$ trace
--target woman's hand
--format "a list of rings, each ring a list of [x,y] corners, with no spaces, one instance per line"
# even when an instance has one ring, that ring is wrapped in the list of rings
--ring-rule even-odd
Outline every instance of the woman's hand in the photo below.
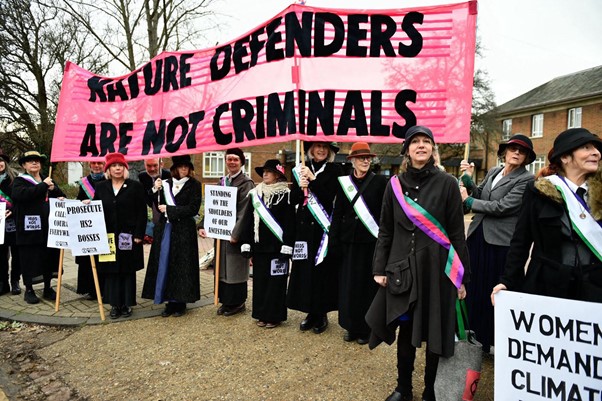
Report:
[[[84,199],[86,200],[82,200],[81,202],[86,205],[90,204],[91,200],[89,199]]]
[[[474,163],[468,163],[468,161],[466,160],[462,160],[460,163],[460,171],[469,176],[472,177],[474,170]]]
[[[491,296],[491,302],[493,306],[495,306],[494,295],[500,291],[505,290],[507,290],[507,287],[503,284],[498,284],[493,288],[490,298]]]
[[[386,287],[387,285],[387,276],[381,275],[375,275],[374,278],[375,282],[380,286],[382,287]]]
[[[198,235],[202,238],[207,238],[207,236],[206,232],[203,228],[199,228],[198,231]]]
[[[9,217],[12,213],[12,211],[10,210],[6,210],[5,213],[5,218]]]
[[[54,190],[55,186],[51,178],[50,177],[46,177],[43,181],[48,187],[49,190]]]
[[[156,192],[162,188],[162,182],[161,178],[157,178],[154,183],[154,188]]]
[[[301,180],[306,179],[308,183],[314,180],[315,180],[315,176],[311,170],[306,166],[302,166],[301,169],[301,177],[303,179]]]
[[[467,294],[467,292],[464,284],[462,284],[460,288],[456,291],[458,291],[458,299],[460,299],[461,300],[466,298]]]
[[[469,196],[466,188],[462,185],[460,185],[460,190],[462,201],[465,201]]]
[[[139,238],[134,238],[134,243],[139,244],[143,242],[143,240]]]
[[[164,205],[162,204],[157,206],[158,210],[162,213],[165,213],[166,211],[166,209],[167,205]]]

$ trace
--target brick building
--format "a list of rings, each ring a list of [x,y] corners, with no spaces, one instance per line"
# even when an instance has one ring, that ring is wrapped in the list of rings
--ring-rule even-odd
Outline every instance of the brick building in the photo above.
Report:
[[[529,166],[531,171],[535,173],[547,164],[547,154],[552,147],[555,137],[561,132],[569,128],[583,127],[598,135],[602,135],[602,65],[571,74],[558,77],[526,93],[499,106],[496,111],[496,116],[502,135],[502,140],[506,140],[513,134],[521,133],[531,138],[537,157],[536,161]],[[497,164],[496,149],[489,150],[486,160],[486,167],[490,168]]]

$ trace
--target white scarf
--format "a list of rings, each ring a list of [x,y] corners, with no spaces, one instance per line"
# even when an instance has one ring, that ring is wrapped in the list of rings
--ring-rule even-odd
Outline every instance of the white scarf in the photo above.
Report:
[[[189,179],[189,177],[185,177],[180,179],[172,178],[173,183],[172,192],[174,197],[178,194],[184,185]]]
[[[278,204],[284,197],[290,193],[287,182],[279,182],[267,185],[262,182],[253,189],[259,198],[261,198],[268,209],[270,208],[272,204]],[[259,227],[260,217],[258,213],[254,210],[254,239],[255,243],[259,243]]]

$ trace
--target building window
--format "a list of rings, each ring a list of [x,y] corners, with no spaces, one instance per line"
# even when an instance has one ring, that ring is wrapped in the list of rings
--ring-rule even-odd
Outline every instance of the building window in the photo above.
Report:
[[[544,114],[536,114],[532,116],[532,125],[531,136],[534,137],[542,137],[543,135]]]
[[[511,136],[512,132],[512,119],[506,119],[502,121],[502,140],[505,141],[509,140]]]
[[[580,107],[576,108],[572,108],[568,110],[568,121],[567,128],[581,128],[582,113],[582,109],[583,108]]]
[[[525,167],[533,174],[536,175],[544,166],[545,168],[546,160],[544,156],[538,156],[534,161],[534,162]]]
[[[203,155],[203,178],[219,178],[223,176],[225,172],[225,167],[224,152],[204,152]]]
[[[226,174],[225,156],[225,152],[204,152],[203,155],[203,178],[220,178]],[[251,160],[252,154],[245,152],[245,164],[243,167],[243,171],[247,172],[250,168],[251,164]]]

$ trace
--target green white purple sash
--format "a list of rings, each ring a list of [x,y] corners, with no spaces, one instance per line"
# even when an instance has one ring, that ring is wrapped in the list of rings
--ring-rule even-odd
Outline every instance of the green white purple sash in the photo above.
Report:
[[[95,190],[90,181],[87,177],[83,177],[80,181],[80,185],[90,200],[94,198]]]
[[[32,176],[26,173],[23,173],[18,176],[20,177],[33,184],[33,185],[37,185],[43,181],[37,182]]]
[[[175,206],[175,199],[171,190],[171,188],[169,182],[165,181],[162,182],[162,183],[164,195],[165,196],[166,204],[170,206]]]
[[[401,185],[397,176],[393,176],[391,180],[392,189],[401,207],[411,221],[429,237],[449,251],[446,265],[445,272],[452,282],[457,288],[461,288],[464,272],[464,268],[445,230],[437,220],[430,213],[417,203],[410,198],[404,195]]]
[[[313,216],[324,232],[315,260],[316,265],[320,264],[324,259],[327,254],[328,248],[328,234],[331,222],[331,218],[327,213],[322,205],[312,191],[308,187],[307,206]],[[296,180],[298,185],[300,186],[300,166],[296,166],[293,170],[293,175]]]
[[[360,195],[352,206],[360,220],[371,234],[376,238],[378,237],[379,226],[372,215],[365,202],[362,195]],[[350,202],[356,197],[358,190],[355,184],[350,176],[340,176],[338,179],[343,191]]]
[[[601,262],[602,260],[602,228],[596,220],[592,216],[586,203],[582,203],[575,193],[571,190],[567,183],[562,178],[557,175],[551,175],[544,178],[549,180],[560,192],[567,206],[572,227],[582,240]]]
[[[257,213],[261,219],[268,228],[276,237],[280,242],[283,242],[283,230],[263,201],[258,195],[255,190],[251,190],[249,193],[251,196],[252,204],[256,213]]]
[[[0,202],[4,202],[8,205],[6,205],[7,210],[12,208],[12,199],[6,194],[1,190],[0,191]]]

